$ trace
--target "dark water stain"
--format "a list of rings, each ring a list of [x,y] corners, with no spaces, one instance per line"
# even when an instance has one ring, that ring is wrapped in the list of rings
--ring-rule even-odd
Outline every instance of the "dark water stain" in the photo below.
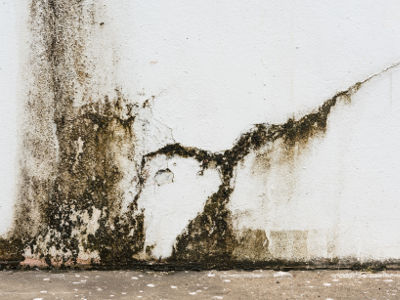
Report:
[[[105,98],[104,104],[95,103],[80,108],[75,117],[71,117],[71,113],[57,122],[57,134],[60,149],[57,175],[51,197],[41,208],[44,231],[40,235],[45,236],[50,233],[54,232],[47,247],[64,245],[63,252],[72,251],[72,259],[76,260],[79,253],[78,243],[72,236],[72,231],[76,229],[85,228],[85,222],[80,216],[86,211],[91,218],[95,209],[101,210],[101,215],[98,221],[99,227],[94,234],[89,234],[85,248],[91,251],[98,251],[102,263],[109,264],[119,263],[123,264],[132,259],[133,254],[142,249],[144,240],[143,233],[143,215],[137,212],[136,203],[132,203],[125,212],[121,213],[123,191],[119,189],[119,184],[123,177],[123,172],[119,160],[120,156],[128,158],[134,167],[133,156],[135,152],[135,138],[132,128],[135,117],[133,112],[135,107],[120,97],[114,103]],[[127,107],[127,115],[124,119],[120,117],[120,110]],[[129,234],[133,230],[135,234]]]
[[[101,30],[95,20],[95,1],[73,0],[32,0],[30,5],[31,15],[31,32],[38,45],[32,58],[38,65],[34,79],[35,85],[30,92],[26,105],[29,121],[23,143],[25,158],[21,164],[21,183],[19,199],[17,204],[14,228],[9,238],[0,240],[0,258],[11,261],[22,260],[22,252],[28,248],[34,256],[41,258],[49,265],[55,264],[62,267],[68,264],[79,264],[81,250],[99,254],[100,262],[90,257],[91,266],[101,265],[107,267],[150,266],[145,262],[138,261],[135,255],[144,251],[150,256],[152,248],[144,249],[144,212],[138,210],[137,203],[146,180],[144,169],[148,161],[159,155],[193,158],[198,161],[202,169],[215,168],[220,173],[221,183],[217,191],[208,198],[202,212],[190,222],[185,231],[178,237],[171,258],[159,262],[159,266],[191,267],[206,268],[218,266],[264,267],[276,264],[284,266],[289,263],[284,261],[271,263],[267,261],[269,242],[264,231],[248,230],[238,234],[233,228],[232,217],[227,205],[234,190],[235,172],[238,165],[248,155],[278,140],[282,140],[288,153],[297,146],[307,144],[310,139],[325,134],[329,112],[340,101],[349,102],[352,94],[372,76],[325,101],[319,108],[299,119],[290,119],[283,124],[257,124],[239,137],[232,148],[217,153],[176,143],[167,145],[156,151],[144,155],[141,162],[135,162],[136,138],[133,128],[138,112],[149,105],[148,101],[139,106],[129,99],[117,88],[113,95],[93,96],[90,83],[93,66],[85,54],[86,42],[94,28]],[[123,209],[123,191],[120,186],[126,166],[121,164],[121,158],[125,159],[133,170],[137,171],[138,192],[128,208]],[[95,230],[89,228],[89,218],[96,224]],[[38,163],[33,166],[29,164],[31,160]],[[84,105],[75,105],[79,99]],[[256,260],[267,260],[260,264]],[[40,169],[41,164],[45,164],[45,168]]]
[[[47,81],[39,77],[35,78],[36,84],[28,98],[26,110],[31,119],[31,127],[27,130],[24,141],[26,159],[22,161],[22,181],[12,237],[20,242],[19,254],[28,246],[33,256],[43,260],[48,264],[64,265],[78,262],[80,252],[97,253],[101,263],[105,265],[122,265],[132,263],[134,254],[144,248],[143,212],[138,211],[135,200],[123,211],[122,204],[124,191],[119,187],[124,174],[123,167],[137,168],[134,160],[136,139],[133,127],[139,108],[133,101],[126,99],[120,89],[115,89],[113,95],[95,99],[90,93],[91,63],[84,53],[89,35],[96,23],[93,23],[95,2],[75,0],[52,0],[44,1],[32,0],[30,5],[31,13],[31,33],[36,43],[32,59],[37,61],[39,72],[47,76]],[[35,156],[40,161],[50,161],[44,174],[32,169],[28,160]],[[94,221],[95,231],[89,228],[88,219]],[[121,157],[129,165],[121,166]],[[54,149],[46,158],[47,149]],[[88,256],[93,264],[99,262]],[[85,104],[75,106],[77,100]],[[45,137],[40,144],[40,135]],[[77,95],[81,95],[82,99],[76,99]]]
[[[168,262],[191,261],[219,264],[236,259],[234,254],[235,250],[243,246],[244,240],[238,240],[235,236],[232,224],[232,216],[227,204],[234,189],[234,175],[236,167],[251,152],[260,150],[267,145],[279,140],[283,140],[287,153],[296,146],[306,144],[310,138],[325,133],[329,113],[339,100],[344,100],[348,102],[352,94],[360,87],[359,82],[345,91],[340,92],[323,103],[319,108],[297,120],[289,119],[285,124],[256,124],[252,129],[240,136],[232,148],[224,151],[215,153],[192,147],[186,147],[180,144],[171,144],[164,147],[143,157],[142,168],[144,168],[147,161],[158,155],[164,155],[168,157],[177,156],[186,158],[190,157],[196,159],[204,170],[210,167],[217,169],[221,176],[222,182],[217,191],[209,197],[202,212],[193,220],[189,224],[185,232],[178,237],[171,257]],[[254,249],[253,258],[263,254],[257,253],[259,246]],[[142,179],[141,184],[146,180]]]
[[[9,238],[9,239],[0,238],[0,262],[5,261],[9,263],[14,261],[14,264],[17,264],[24,259],[22,252],[23,246],[20,239]]]
[[[265,231],[260,229],[243,229],[237,233],[236,237],[237,241],[237,245],[234,249],[232,255],[234,260],[244,261],[242,260],[250,261],[265,261],[273,259],[269,250],[269,241]]]

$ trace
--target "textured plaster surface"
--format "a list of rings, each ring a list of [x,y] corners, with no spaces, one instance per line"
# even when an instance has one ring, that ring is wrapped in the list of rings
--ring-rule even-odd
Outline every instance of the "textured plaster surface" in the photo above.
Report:
[[[1,55],[1,78],[10,83],[1,86],[13,104],[2,106],[1,114],[10,116],[1,130],[1,141],[13,136],[4,148],[4,174],[9,174],[0,203],[3,218],[0,223],[0,259],[5,265],[34,266],[138,266],[158,264],[167,268],[190,266],[201,268],[243,266],[358,266],[369,263],[381,269],[400,260],[399,212],[400,130],[400,22],[398,1],[387,1],[384,5],[365,1],[327,2],[257,1],[251,4],[238,1],[168,1],[23,0],[18,6],[4,1],[5,22],[12,24],[17,15],[20,19],[19,31],[0,31],[8,47]],[[18,152],[18,168],[13,167]],[[18,52],[17,58],[11,59],[13,51]]]

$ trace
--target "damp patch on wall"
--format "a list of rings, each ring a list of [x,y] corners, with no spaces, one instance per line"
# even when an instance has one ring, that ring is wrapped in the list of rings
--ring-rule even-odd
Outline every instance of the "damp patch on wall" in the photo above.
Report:
[[[359,207],[350,209],[344,200],[358,197],[347,185],[348,179],[361,164],[353,156],[347,157],[345,151],[358,154],[356,140],[365,141],[362,119],[372,127],[392,126],[390,139],[398,134],[395,118],[400,110],[393,109],[392,94],[382,94],[381,105],[387,108],[374,114],[375,106],[365,107],[378,98],[371,89],[382,91],[397,73],[399,64],[394,64],[351,85],[300,116],[294,116],[281,123],[258,122],[242,132],[229,149],[214,151],[184,144],[174,137],[172,128],[157,118],[153,110],[160,98],[153,94],[131,94],[121,83],[116,70],[120,67],[119,47],[114,44],[113,17],[108,14],[103,1],[31,0],[29,4],[29,34],[30,42],[28,86],[24,100],[23,135],[21,145],[20,174],[13,226],[0,241],[0,260],[9,265],[51,267],[138,267],[171,268],[254,267],[311,265],[323,267],[358,264],[359,260],[395,263],[398,258],[396,245],[397,241],[388,236],[390,252],[375,251],[373,242],[359,242],[360,250],[353,247],[347,226],[362,227],[366,221],[361,215],[355,224],[347,222]],[[387,152],[377,148],[371,153],[392,153],[396,148],[386,147]],[[389,200],[397,191],[393,187],[385,196]],[[387,124],[378,121],[387,114]],[[370,230],[374,237],[379,236],[379,231]],[[371,131],[371,136],[376,138],[380,133]],[[388,145],[387,139],[378,145]],[[372,181],[368,177],[363,183]]]

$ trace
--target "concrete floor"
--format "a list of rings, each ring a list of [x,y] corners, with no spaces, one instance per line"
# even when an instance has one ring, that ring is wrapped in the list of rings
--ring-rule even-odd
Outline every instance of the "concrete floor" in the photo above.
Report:
[[[343,271],[302,271],[280,272],[259,270],[255,271],[234,271],[173,272],[129,271],[81,271],[59,272],[37,271],[0,271],[0,299],[33,299],[37,300],[46,299],[247,299],[321,299],[325,300],[336,299],[400,299],[400,272],[380,272],[376,273]]]

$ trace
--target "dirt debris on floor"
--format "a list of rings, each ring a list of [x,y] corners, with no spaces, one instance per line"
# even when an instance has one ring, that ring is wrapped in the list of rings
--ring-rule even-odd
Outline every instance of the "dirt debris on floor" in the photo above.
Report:
[[[264,270],[247,271],[232,270],[228,271],[192,271],[170,272],[137,271],[0,271],[0,299],[11,299],[15,300],[24,299],[38,300],[53,299],[190,299],[321,299],[325,300],[338,299],[400,299],[400,271],[380,272],[330,271],[293,271],[287,272]]]

